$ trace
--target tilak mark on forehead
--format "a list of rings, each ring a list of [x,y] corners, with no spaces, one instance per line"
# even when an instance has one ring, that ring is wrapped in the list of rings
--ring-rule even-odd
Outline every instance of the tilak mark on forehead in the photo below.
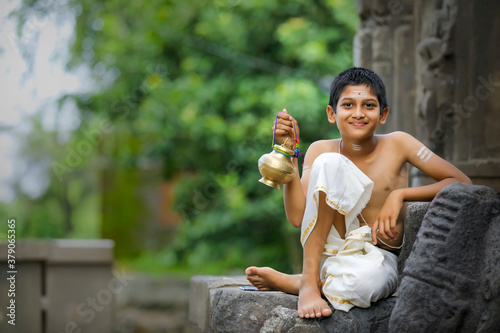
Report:
[[[367,91],[352,91],[351,94],[351,96],[366,96],[368,95]]]

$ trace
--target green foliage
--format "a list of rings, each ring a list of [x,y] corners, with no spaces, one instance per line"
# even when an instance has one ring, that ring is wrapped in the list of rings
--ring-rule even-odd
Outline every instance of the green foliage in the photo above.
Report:
[[[7,204],[0,205],[0,211],[5,210],[4,216],[16,219],[16,239],[33,238],[95,238],[99,236],[98,224],[99,216],[98,207],[97,182],[94,165],[95,157],[91,154],[96,148],[83,133],[91,123],[82,126],[81,130],[74,132],[68,142],[61,142],[58,132],[44,129],[41,122],[39,113],[24,120],[31,129],[29,133],[18,139],[21,156],[17,159],[21,170],[17,174],[18,179],[14,179],[16,197],[14,201]],[[34,179],[34,175],[42,178],[48,177],[46,188],[40,195],[34,197],[22,189],[22,184],[28,182],[45,183],[39,179]],[[6,231],[6,225],[1,224],[0,229],[0,235]]]
[[[257,159],[271,150],[271,127],[276,113],[285,108],[299,121],[301,133],[301,148],[304,152],[313,140],[337,137],[338,133],[326,120],[325,109],[328,99],[328,89],[324,86],[340,71],[352,65],[352,41],[358,22],[353,2],[348,0],[291,1],[279,0],[228,1],[124,1],[69,0],[69,6],[78,13],[69,69],[84,64],[91,68],[97,86],[91,94],[72,96],[82,113],[83,123],[97,114],[113,122],[113,129],[100,146],[99,153],[121,168],[132,170],[138,167],[140,159],[162,161],[164,179],[183,176],[176,192],[176,208],[182,217],[175,239],[158,252],[156,266],[216,273],[250,265],[271,265],[279,269],[292,271],[299,260],[298,231],[288,226],[282,206],[282,193],[258,183]],[[105,212],[116,216],[107,220],[125,220],[128,209],[118,212]],[[136,202],[133,197],[121,196],[123,207],[129,207]],[[138,262],[149,262],[154,255],[144,253]],[[32,5],[42,1],[25,1],[25,12]],[[19,17],[25,17],[26,13],[20,10]],[[127,193],[125,185],[120,193]],[[121,227],[126,233],[127,223]],[[112,194],[104,193],[111,200]]]

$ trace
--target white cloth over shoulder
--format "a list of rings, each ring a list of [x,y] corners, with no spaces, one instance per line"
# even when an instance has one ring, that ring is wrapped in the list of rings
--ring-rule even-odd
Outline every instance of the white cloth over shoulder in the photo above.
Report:
[[[305,210],[301,228],[301,243],[304,244],[316,223],[319,201],[319,191],[323,191],[326,195],[326,201],[328,205],[342,214],[345,215],[346,227],[347,232],[360,226],[357,217],[366,205],[370,199],[374,184],[353,162],[343,155],[336,153],[322,153],[313,163],[308,187]],[[336,229],[332,226],[332,232],[336,233]]]
[[[346,157],[337,153],[325,153],[316,158],[313,164],[308,189],[304,217],[302,222],[301,241],[304,245],[317,220],[319,201],[319,191],[323,191],[326,196],[326,204],[345,216],[346,230],[345,240],[341,238],[333,225],[325,243],[324,262],[321,268],[321,278],[325,281],[323,292],[334,308],[339,310],[348,311],[354,306],[369,307],[372,302],[388,296],[394,292],[397,286],[397,256],[391,253],[373,245],[371,237],[371,229],[367,226],[360,227],[358,216],[370,199],[374,183]]]

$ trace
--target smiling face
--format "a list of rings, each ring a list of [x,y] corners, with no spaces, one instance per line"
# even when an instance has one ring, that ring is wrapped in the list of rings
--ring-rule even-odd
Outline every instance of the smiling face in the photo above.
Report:
[[[328,116],[330,123],[336,123],[343,137],[347,135],[353,138],[360,139],[373,135],[378,125],[385,123],[389,111],[388,108],[381,111],[377,96],[373,94],[369,87],[362,85],[350,85],[345,88],[340,97],[336,106],[336,114],[330,104],[327,109]]]

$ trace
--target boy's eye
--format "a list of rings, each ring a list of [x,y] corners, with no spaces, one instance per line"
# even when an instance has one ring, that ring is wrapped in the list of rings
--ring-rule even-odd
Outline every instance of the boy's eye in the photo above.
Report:
[[[347,102],[343,104],[345,107],[352,107],[352,103]]]
[[[368,108],[372,108],[376,106],[375,105],[371,103],[368,103],[364,105]]]

